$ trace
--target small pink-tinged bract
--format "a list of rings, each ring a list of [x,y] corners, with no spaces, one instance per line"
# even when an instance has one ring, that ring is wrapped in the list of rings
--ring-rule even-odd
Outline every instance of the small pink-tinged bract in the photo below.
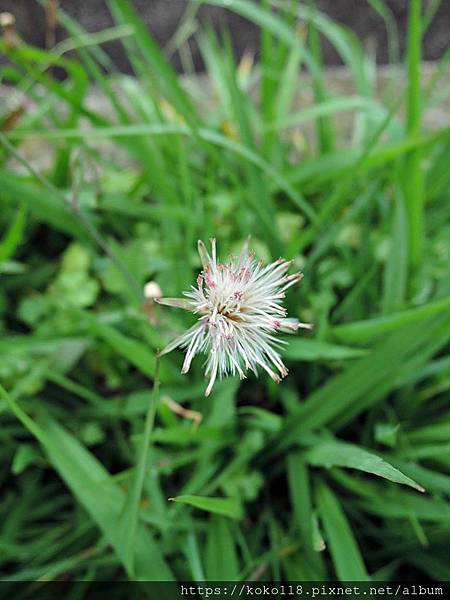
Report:
[[[180,346],[187,351],[181,373],[188,372],[193,357],[200,352],[207,355],[205,375],[210,379],[205,394],[209,395],[217,377],[238,373],[241,379],[245,378],[246,371],[250,369],[257,375],[257,366],[265,370],[275,382],[279,382],[288,372],[276,349],[286,342],[275,337],[277,331],[295,333],[300,326],[309,330],[312,326],[286,316],[286,310],[282,305],[286,290],[302,278],[301,272],[290,275],[286,274],[292,262],[281,258],[265,267],[254,259],[254,253],[248,251],[248,241],[244,246],[238,258],[230,257],[228,263],[217,262],[215,239],[211,239],[211,256],[202,241],[197,242],[203,269],[197,279],[197,286],[192,286],[190,291],[184,293],[185,298],[154,298],[158,303],[191,311],[200,317],[195,325],[169,344],[160,354],[165,354]]]

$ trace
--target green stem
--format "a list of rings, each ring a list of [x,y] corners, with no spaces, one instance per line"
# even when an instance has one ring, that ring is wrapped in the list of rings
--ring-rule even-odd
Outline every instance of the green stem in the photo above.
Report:
[[[423,178],[421,170],[422,154],[421,149],[414,149],[406,157],[404,165],[403,182],[403,192],[408,220],[408,227],[409,261],[411,266],[415,267],[419,264],[422,253],[424,233],[424,225],[423,206],[424,202],[423,189]],[[408,84],[407,101],[406,133],[409,139],[415,138],[419,135],[421,126],[421,94],[420,83],[421,39],[422,35],[421,24],[421,0],[411,0],[409,6],[408,44],[407,51]]]
[[[138,528],[140,506],[149,457],[151,436],[154,426],[159,395],[160,380],[159,375],[160,358],[157,354],[153,389],[147,411],[142,446],[136,463],[133,482],[122,513],[119,523],[119,536],[121,549],[123,553],[123,559],[129,574],[134,576],[134,567],[136,536]]]

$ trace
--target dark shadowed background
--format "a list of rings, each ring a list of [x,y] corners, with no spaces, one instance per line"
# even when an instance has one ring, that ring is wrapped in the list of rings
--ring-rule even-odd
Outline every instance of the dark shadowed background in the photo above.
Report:
[[[324,12],[333,19],[346,25],[364,42],[367,48],[373,49],[376,53],[378,63],[388,63],[388,48],[385,22],[366,0],[317,0],[316,4],[318,9]],[[156,39],[163,47],[167,45],[177,28],[189,3],[187,0],[134,0],[134,5]],[[222,8],[202,6],[197,15],[196,21],[199,28],[209,23],[218,29],[230,29],[237,56],[241,56],[245,50],[254,51],[258,46],[258,30],[252,23]],[[45,46],[46,22],[44,9],[34,0],[0,0],[0,10],[14,13],[18,32],[31,45]],[[105,0],[60,0],[60,6],[82,26],[89,32],[95,32],[114,25]],[[450,16],[450,1],[444,0],[439,7],[425,36],[423,47],[423,59],[428,60],[436,60],[442,55],[448,45]],[[400,51],[402,55],[405,48],[408,0],[387,0],[385,4],[391,12],[397,26]],[[120,70],[129,72],[130,68],[121,44],[114,42],[106,46]],[[324,40],[323,49],[324,62],[329,65],[340,64],[340,59],[329,43]],[[196,45],[191,44],[193,62],[197,70],[202,70],[203,66]],[[181,64],[178,55],[174,52],[172,59],[174,66],[179,69]],[[56,40],[60,40],[65,34],[57,27]],[[423,0],[424,11],[431,5],[429,0]]]

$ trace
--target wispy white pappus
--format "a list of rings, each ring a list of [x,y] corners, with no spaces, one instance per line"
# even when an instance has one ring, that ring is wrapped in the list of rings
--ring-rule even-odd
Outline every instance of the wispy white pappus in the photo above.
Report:
[[[285,341],[274,336],[278,332],[295,333],[299,328],[312,329],[311,325],[287,316],[287,311],[282,305],[286,290],[302,279],[302,272],[286,275],[292,261],[280,259],[264,267],[249,250],[247,241],[238,258],[231,256],[226,264],[217,262],[216,241],[211,239],[211,256],[202,241],[197,242],[203,269],[197,278],[197,286],[184,293],[185,298],[154,298],[158,303],[191,311],[199,317],[197,322],[189,329],[170,343],[160,354],[165,354],[180,346],[187,351],[181,373],[187,373],[194,356],[199,353],[207,354],[205,375],[210,379],[205,394],[209,395],[217,377],[238,373],[241,379],[245,378],[247,370],[252,370],[256,375],[258,366],[265,370],[274,381],[278,382],[289,373],[277,350]]]

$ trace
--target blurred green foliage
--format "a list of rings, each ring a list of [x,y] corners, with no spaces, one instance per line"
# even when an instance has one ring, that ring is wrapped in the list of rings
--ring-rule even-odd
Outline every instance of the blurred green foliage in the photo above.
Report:
[[[88,35],[62,11],[57,14],[69,37],[50,52],[31,47],[22,40],[0,42],[9,62],[0,68],[1,80],[14,85],[13,103],[1,105],[0,368],[0,479],[3,489],[0,534],[1,580],[238,579],[327,580],[450,579],[447,555],[450,526],[450,415],[450,277],[449,128],[426,130],[423,118],[449,94],[441,80],[450,59],[447,52],[426,84],[421,78],[420,45],[436,3],[424,13],[419,0],[411,0],[405,83],[394,70],[384,90],[379,90],[375,60],[352,33],[316,10],[312,3],[236,0],[211,0],[207,3],[237,12],[262,28],[259,59],[248,54],[237,65],[226,31],[220,37],[207,28],[197,34],[208,77],[195,78],[190,71],[188,37],[196,29],[198,4],[190,4],[174,41],[188,76],[177,76],[129,1],[109,0],[115,27]],[[154,280],[166,296],[177,296],[193,282],[200,268],[195,241],[215,236],[222,256],[233,253],[250,233],[255,253],[264,260],[289,257],[306,273],[300,288],[288,295],[289,314],[315,323],[315,334],[302,334],[285,348],[290,375],[278,386],[265,377],[220,381],[210,399],[203,398],[202,360],[197,359],[188,375],[180,376],[181,355],[175,351],[158,365],[155,352],[192,322],[191,316],[143,302],[144,283]],[[344,95],[329,87],[320,57],[321,35],[335,46],[351,76],[352,89]],[[101,45],[116,38],[124,43],[136,77],[119,74]],[[396,56],[395,22],[386,3],[370,2],[385,20]],[[97,102],[88,94],[95,85]]]

